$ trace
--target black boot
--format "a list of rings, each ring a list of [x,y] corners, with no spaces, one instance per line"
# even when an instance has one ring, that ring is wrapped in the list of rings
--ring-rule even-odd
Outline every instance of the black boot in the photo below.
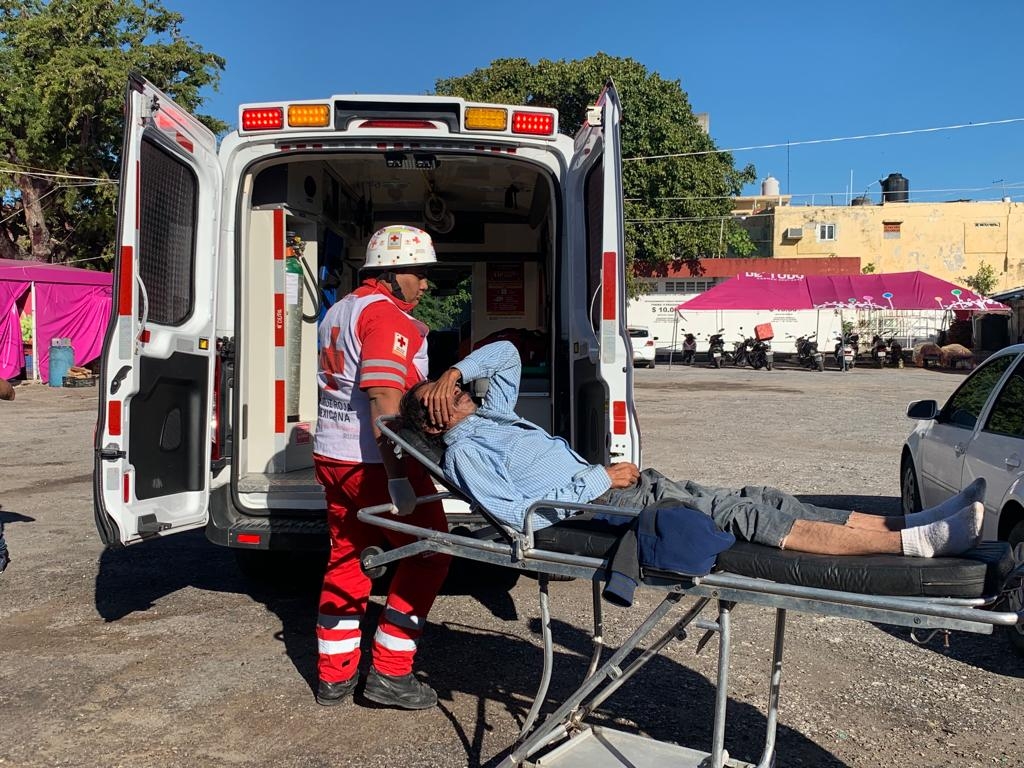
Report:
[[[352,694],[357,684],[359,677],[357,673],[349,680],[333,683],[319,680],[316,696],[316,702],[323,706],[334,706],[341,703]]]
[[[371,667],[366,679],[363,695],[370,701],[383,706],[412,710],[429,709],[437,704],[437,693],[428,685],[419,680],[411,673],[400,676],[391,676],[380,673]]]

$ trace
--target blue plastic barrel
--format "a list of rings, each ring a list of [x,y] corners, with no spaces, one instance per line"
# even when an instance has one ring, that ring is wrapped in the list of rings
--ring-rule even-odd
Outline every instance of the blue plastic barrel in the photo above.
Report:
[[[49,373],[48,382],[50,387],[62,387],[64,378],[68,373],[69,369],[74,365],[74,355],[73,348],[69,345],[51,345],[49,359]]]

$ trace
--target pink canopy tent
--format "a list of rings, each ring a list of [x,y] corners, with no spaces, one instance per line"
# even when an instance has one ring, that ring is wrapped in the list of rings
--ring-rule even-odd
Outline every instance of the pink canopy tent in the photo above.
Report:
[[[0,259],[0,377],[11,378],[18,375],[25,363],[20,324],[20,310],[31,296],[37,359],[36,370],[41,378],[48,378],[49,348],[51,338],[72,338],[75,364],[81,365],[93,360],[100,354],[111,308],[111,290],[112,278],[110,274],[59,265],[42,264],[37,262]]]
[[[982,297],[969,290],[919,271],[899,273],[836,276],[820,275],[809,276],[762,273],[743,273],[679,305],[675,309],[700,310],[759,309],[780,310],[821,309],[950,310],[970,312],[1009,312],[1009,307],[999,302]]]

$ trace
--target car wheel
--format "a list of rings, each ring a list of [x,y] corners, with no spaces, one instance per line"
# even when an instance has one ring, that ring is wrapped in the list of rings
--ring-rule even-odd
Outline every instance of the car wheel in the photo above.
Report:
[[[909,455],[905,455],[901,462],[900,482],[901,492],[901,507],[904,515],[921,511],[922,507],[919,489],[913,462]]]

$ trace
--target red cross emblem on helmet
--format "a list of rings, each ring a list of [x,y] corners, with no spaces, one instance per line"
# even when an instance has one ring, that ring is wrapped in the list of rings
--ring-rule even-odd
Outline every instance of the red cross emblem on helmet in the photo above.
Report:
[[[389,234],[389,240],[388,244],[392,247],[400,245],[402,237],[400,233],[393,232]]]

